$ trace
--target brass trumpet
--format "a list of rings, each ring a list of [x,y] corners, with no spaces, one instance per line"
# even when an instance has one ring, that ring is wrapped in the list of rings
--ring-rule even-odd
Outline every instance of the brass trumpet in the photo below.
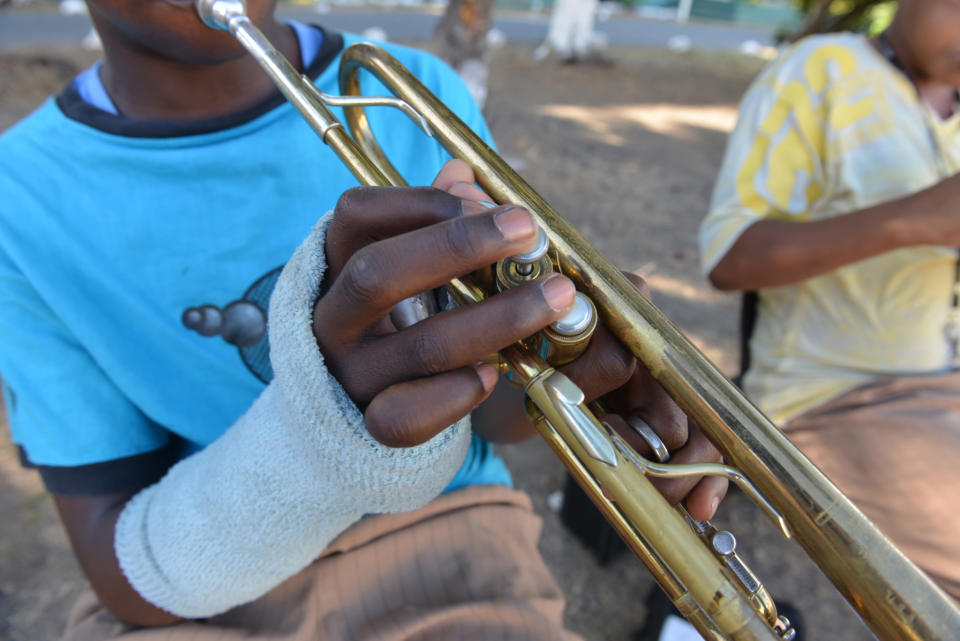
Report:
[[[960,633],[960,610],[935,584],[895,548],[819,470],[690,343],[674,325],[537,194],[502,159],[386,51],[365,42],[345,49],[339,71],[341,96],[325,95],[290,65],[246,16],[244,0],[196,0],[196,10],[209,27],[230,31],[363,185],[402,185],[406,183],[383,154],[368,125],[363,108],[376,104],[401,108],[452,155],[463,159],[475,170],[480,186],[499,203],[519,204],[534,214],[547,238],[552,266],[572,279],[595,304],[601,321],[640,359],[684,411],[701,427],[731,465],[670,465],[643,459],[585,405],[582,392],[534,351],[517,344],[500,353],[524,387],[528,412],[543,436],[683,614],[706,639],[759,639],[788,641],[793,633],[788,622],[778,615],[766,591],[728,545],[731,538],[669,506],[648,480],[648,476],[723,475],[742,486],[788,535],[792,534],[878,637],[884,641],[956,639]],[[488,294],[476,283],[458,279],[448,286],[455,298],[466,305]],[[395,95],[391,97],[362,97],[360,70],[369,71]],[[331,113],[327,106],[343,106],[351,134]]]

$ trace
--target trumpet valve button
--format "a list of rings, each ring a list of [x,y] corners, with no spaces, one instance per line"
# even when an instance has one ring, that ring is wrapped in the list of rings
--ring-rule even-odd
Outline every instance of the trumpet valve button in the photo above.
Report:
[[[524,273],[520,270],[525,267],[529,273],[533,269],[532,264],[537,262],[546,254],[550,247],[550,243],[549,239],[542,228],[538,228],[538,233],[533,245],[524,252],[511,256],[509,260],[517,264],[517,272]]]
[[[590,302],[586,295],[580,292],[576,292],[574,304],[571,310],[567,315],[551,324],[550,327],[558,335],[571,337],[579,335],[589,329],[594,321],[595,308]]]

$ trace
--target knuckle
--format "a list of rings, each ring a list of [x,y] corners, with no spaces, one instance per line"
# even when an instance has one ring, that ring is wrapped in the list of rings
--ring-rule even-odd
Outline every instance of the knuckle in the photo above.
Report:
[[[355,254],[349,261],[338,279],[343,292],[347,299],[359,305],[378,303],[385,294],[387,279],[383,266],[375,253],[364,248]]]
[[[632,376],[636,366],[636,361],[632,354],[619,344],[614,348],[605,350],[604,354],[597,361],[595,366],[597,378],[604,382],[605,386],[610,390],[618,388],[626,384]]]
[[[637,277],[638,281],[636,284],[638,289],[641,293],[641,294],[647,298],[650,298],[651,294],[651,290],[648,284],[643,278]]]
[[[451,258],[464,263],[477,254],[482,248],[482,242],[469,218],[460,217],[443,226],[443,233],[440,239],[439,249]]]
[[[624,276],[639,290],[641,294],[647,298],[650,298],[650,289],[646,280],[642,277],[631,272],[623,271]]]
[[[680,480],[666,479],[652,479],[651,482],[655,487],[671,505],[677,505],[685,495],[687,488]]]
[[[335,207],[336,215],[350,217],[363,210],[370,199],[372,195],[372,188],[367,186],[360,186],[349,189],[341,194]]]
[[[674,414],[658,422],[658,427],[657,431],[668,450],[673,451],[677,450],[685,446],[688,441],[688,434],[686,418],[683,414],[678,415]]]
[[[699,433],[698,439],[702,441],[703,445],[703,452],[701,457],[704,461],[714,463],[722,463],[724,459],[723,455],[717,447],[705,436]]]
[[[341,385],[351,399],[361,408],[370,403],[377,393],[375,378],[366,370],[356,365],[358,359],[356,355],[363,352],[348,350],[338,354],[333,348],[325,351],[321,348],[328,370]]]
[[[443,190],[433,187],[418,187],[414,189],[434,208],[435,208],[442,219],[450,219],[457,218],[462,214],[461,209],[461,200],[453,195]]]
[[[425,375],[434,375],[440,373],[448,369],[450,350],[445,340],[435,332],[421,330],[413,338],[410,348],[410,360],[415,366],[419,372]]]
[[[498,337],[498,344],[493,347],[492,351],[498,351],[517,341],[522,340],[537,333],[552,320],[549,315],[550,311],[545,304],[541,304],[542,297],[537,294],[529,296],[521,295],[514,289],[497,295],[503,297],[496,318],[497,327],[502,331],[488,331],[486,338]],[[573,363],[565,365],[560,369],[570,376],[569,370]]]
[[[380,443],[389,447],[409,447],[416,444],[410,435],[410,430],[402,416],[391,415],[391,413],[382,409],[382,404],[375,404],[370,406],[364,416],[364,420],[369,434]]]

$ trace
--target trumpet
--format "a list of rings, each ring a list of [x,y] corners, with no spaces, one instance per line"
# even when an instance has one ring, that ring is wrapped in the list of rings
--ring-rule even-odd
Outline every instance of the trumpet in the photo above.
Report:
[[[960,608],[888,541],[850,501],[643,295],[468,127],[387,52],[366,42],[345,49],[339,69],[340,96],[323,94],[279,53],[247,17],[244,0],[195,0],[196,11],[209,27],[231,32],[362,185],[402,185],[406,183],[381,150],[365,117],[365,108],[378,105],[399,108],[448,151],[471,165],[481,186],[496,202],[522,205],[537,218],[546,248],[532,259],[498,267],[521,280],[533,271],[532,264],[564,273],[590,301],[584,318],[593,313],[627,346],[722,453],[728,464],[675,465],[642,457],[602,420],[602,408],[588,406],[580,389],[543,358],[537,344],[518,344],[502,351],[500,357],[524,389],[526,409],[540,433],[680,611],[705,639],[789,641],[795,633],[788,621],[777,614],[771,598],[733,548],[733,537],[670,506],[649,481],[649,477],[721,475],[740,485],[788,536],[793,536],[879,638],[888,641],[955,639],[960,629]],[[459,304],[470,304],[494,293],[483,278],[453,280],[447,287]],[[364,97],[361,92],[361,70],[374,75],[394,96]],[[344,108],[346,126],[330,113],[333,106]]]

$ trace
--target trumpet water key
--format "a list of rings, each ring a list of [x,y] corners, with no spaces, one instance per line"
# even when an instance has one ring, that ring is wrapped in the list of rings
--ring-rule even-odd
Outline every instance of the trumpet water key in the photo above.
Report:
[[[522,205],[537,218],[544,239],[536,251],[509,260],[476,277],[454,280],[447,288],[460,304],[469,304],[541,272],[556,270],[573,279],[585,301],[578,312],[536,339],[507,348],[499,356],[525,390],[527,412],[544,438],[669,596],[705,639],[744,639],[789,640],[794,633],[737,552],[734,537],[669,506],[648,478],[721,474],[741,486],[786,534],[794,537],[879,638],[885,641],[956,639],[960,630],[960,609],[890,543],[672,323],[473,132],[386,51],[364,42],[344,50],[339,68],[340,96],[325,95],[288,63],[247,17],[243,0],[196,0],[195,7],[207,26],[230,31],[363,185],[403,185],[404,181],[380,149],[364,113],[367,106],[398,107],[448,151],[473,167],[480,185],[496,202]],[[585,345],[596,321],[602,322],[627,346],[722,453],[730,465],[678,465],[641,457],[585,403],[582,391],[554,367],[557,362],[574,358]],[[394,96],[362,97],[361,70],[374,75]],[[329,106],[343,107],[347,126],[332,117]]]

